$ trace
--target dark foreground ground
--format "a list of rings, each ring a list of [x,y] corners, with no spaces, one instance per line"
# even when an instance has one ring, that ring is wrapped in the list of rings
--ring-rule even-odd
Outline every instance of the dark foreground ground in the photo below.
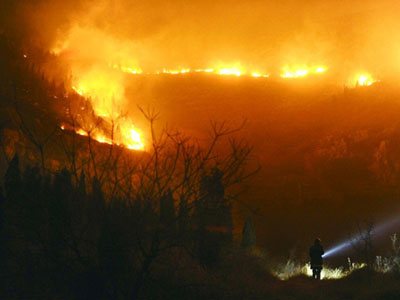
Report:
[[[295,276],[287,280],[281,280],[272,275],[268,269],[274,269],[273,265],[265,265],[265,260],[263,260],[242,254],[234,255],[224,260],[218,268],[206,270],[200,267],[191,266],[187,261],[183,263],[186,267],[181,269],[178,262],[174,271],[165,272],[159,269],[153,274],[164,274],[153,278],[143,290],[142,299],[277,299],[357,299],[400,299],[400,274],[378,273],[372,271],[368,272],[366,268],[353,271],[349,276],[338,279],[329,279],[318,281],[304,275]]]
[[[203,283],[198,285],[176,286],[167,288],[162,291],[161,285],[159,290],[155,289],[147,290],[146,295],[142,298],[165,299],[400,299],[399,277],[390,275],[374,274],[369,281],[366,271],[358,271],[346,278],[335,280],[322,280],[318,282],[308,277],[303,275],[292,278],[286,281],[281,281],[274,278],[261,276],[257,278],[247,278],[248,282],[238,282],[233,278],[239,274],[217,274],[206,279]]]

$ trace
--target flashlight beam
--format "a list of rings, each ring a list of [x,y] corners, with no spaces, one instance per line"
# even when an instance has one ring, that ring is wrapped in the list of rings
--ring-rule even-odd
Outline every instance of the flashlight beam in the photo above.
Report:
[[[360,234],[336,246],[335,246],[327,251],[325,253],[322,257],[326,258],[334,254],[340,253],[351,246],[360,241],[361,237],[366,233],[364,232]],[[397,216],[387,221],[382,224],[381,224],[375,228],[374,229],[372,233],[375,234],[379,234],[393,226],[400,221],[400,217],[398,216]]]

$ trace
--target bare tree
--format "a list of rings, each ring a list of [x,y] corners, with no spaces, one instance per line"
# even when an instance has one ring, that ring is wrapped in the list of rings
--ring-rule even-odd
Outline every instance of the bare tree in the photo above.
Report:
[[[374,229],[375,227],[373,219],[370,218],[365,220],[361,223],[357,221],[357,226],[358,234],[356,238],[352,242],[353,247],[358,254],[363,257],[366,264],[368,279],[370,282],[372,273],[374,260],[373,243],[372,244]]]
[[[87,269],[99,263],[111,273],[114,265],[118,265],[121,272],[133,272],[132,278],[133,284],[114,288],[115,293],[123,293],[125,297],[136,299],[146,279],[150,276],[153,263],[162,255],[178,249],[195,258],[198,256],[199,245],[206,239],[212,241],[226,233],[231,235],[232,227],[226,226],[221,230],[214,221],[198,221],[198,207],[208,208],[217,203],[215,209],[223,209],[229,218],[230,208],[240,193],[240,189],[232,189],[257,172],[259,168],[258,164],[249,165],[256,160],[252,155],[252,149],[245,141],[234,137],[244,128],[244,123],[235,128],[231,128],[225,123],[212,122],[209,142],[201,142],[178,131],[162,130],[155,128],[158,115],[154,110],[141,111],[149,122],[151,141],[151,145],[144,151],[133,151],[114,144],[114,123],[108,124],[111,143],[107,144],[96,143],[91,137],[94,131],[105,125],[103,120],[92,116],[90,120],[85,120],[70,108],[70,118],[67,130],[45,128],[42,132],[39,126],[32,125],[21,111],[17,110],[15,120],[17,127],[38,152],[43,174],[50,173],[45,161],[53,158],[51,153],[45,151],[50,143],[59,145],[58,149],[65,154],[65,161],[61,162],[73,176],[72,184],[78,187],[78,193],[69,193],[59,209],[68,209],[68,233],[63,234],[63,243],[71,260]],[[80,128],[86,132],[85,137],[75,134]],[[64,170],[63,176],[56,177],[61,181],[69,176]],[[92,192],[85,196],[86,184]],[[217,180],[216,184],[212,182],[205,186],[206,180]],[[213,242],[209,246],[214,249],[220,246]],[[64,197],[59,192],[57,197]]]

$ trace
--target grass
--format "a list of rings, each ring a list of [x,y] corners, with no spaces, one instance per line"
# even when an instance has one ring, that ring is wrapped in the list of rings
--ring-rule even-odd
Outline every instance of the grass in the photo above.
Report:
[[[142,299],[269,299],[284,300],[297,299],[378,299],[400,299],[400,275],[388,273],[384,274],[373,271],[369,273],[366,268],[356,269],[339,279],[324,279],[318,282],[302,272],[286,280],[282,280],[272,274],[268,269],[274,266],[266,263],[269,259],[242,253],[232,253],[223,259],[218,267],[212,268],[202,268],[194,263],[188,263],[189,257],[180,256],[179,260],[186,259],[185,266],[192,265],[192,268],[175,268],[173,272],[167,268],[160,272],[156,272],[157,276],[150,280],[142,295]]]

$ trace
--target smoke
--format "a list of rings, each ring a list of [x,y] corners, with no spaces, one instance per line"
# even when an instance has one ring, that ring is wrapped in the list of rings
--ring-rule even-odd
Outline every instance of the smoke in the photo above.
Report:
[[[183,0],[169,1],[154,0],[146,1],[99,1],[85,0],[53,1],[47,0],[31,1],[22,0],[9,4],[2,4],[4,14],[9,16],[6,21],[10,29],[20,33],[26,32],[25,38],[51,50],[57,44],[76,38],[77,28],[94,33],[90,42],[87,38],[80,46],[80,51],[91,51],[94,55],[98,51],[107,57],[103,50],[112,39],[116,48],[129,49],[129,57],[136,60],[142,69],[151,71],[166,68],[200,68],[211,67],[217,64],[230,64],[239,63],[246,69],[259,69],[265,72],[280,71],[284,65],[304,64],[323,64],[339,73],[365,70],[382,76],[398,70],[400,66],[400,26],[396,13],[400,7],[399,2],[394,0],[374,1],[293,1],[243,1],[239,0],[188,2]],[[96,44],[95,52],[92,44]]]

